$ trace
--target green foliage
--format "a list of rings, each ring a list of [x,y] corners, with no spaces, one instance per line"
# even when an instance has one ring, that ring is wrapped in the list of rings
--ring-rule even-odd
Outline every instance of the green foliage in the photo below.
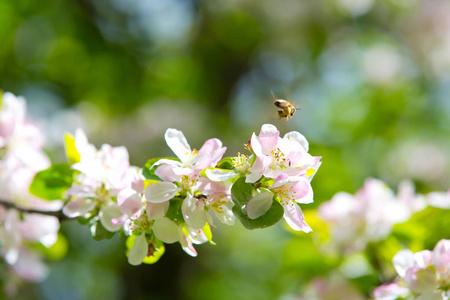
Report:
[[[247,214],[245,209],[248,202],[253,196],[256,192],[256,190],[251,183],[245,183],[245,177],[241,177],[234,183],[232,187],[231,192],[232,199],[235,205],[232,210],[234,214],[241,222],[245,228],[249,229],[253,229],[264,228],[269,227],[275,224],[282,218],[284,211],[281,205],[276,201],[274,199],[272,205],[269,209],[265,214],[255,219],[250,219]]]
[[[40,251],[42,253],[48,258],[52,260],[59,260],[65,257],[67,253],[68,249],[68,242],[66,237],[60,233],[58,233],[58,237],[57,240],[52,246],[48,247],[45,246],[41,243],[36,243],[31,245],[31,247],[35,249]]]
[[[217,168],[222,169],[230,170],[235,168],[234,167],[233,161],[231,157],[226,157],[224,158],[218,162],[217,167]]]
[[[100,241],[104,239],[111,239],[115,234],[115,232],[111,232],[104,228],[100,221],[96,220],[91,222],[90,223],[90,231],[92,236],[96,241]]]
[[[45,170],[38,172],[34,178],[30,186],[30,193],[45,200],[49,201],[63,199],[64,194],[68,188],[72,185],[73,180],[73,176],[74,170],[72,170],[68,164],[55,164]]]

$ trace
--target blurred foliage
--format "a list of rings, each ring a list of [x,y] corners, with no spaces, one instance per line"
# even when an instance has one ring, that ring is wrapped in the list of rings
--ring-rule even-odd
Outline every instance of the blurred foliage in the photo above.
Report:
[[[275,124],[282,133],[298,129],[310,142],[310,154],[323,156],[323,164],[313,182],[316,203],[301,207],[312,210],[339,191],[355,192],[368,176],[381,178],[393,187],[403,178],[412,178],[421,193],[450,187],[450,56],[450,7],[446,0],[381,1],[331,0],[316,1],[298,0],[191,1],[99,0],[64,0],[42,1],[0,1],[0,88],[28,98],[29,113],[48,136],[48,151],[55,162],[62,161],[63,133],[82,126],[94,142],[127,146],[132,163],[143,166],[149,158],[169,155],[162,133],[169,127],[182,129],[194,149],[210,136],[220,138],[228,148],[228,156],[243,150],[242,144],[265,123]],[[63,231],[70,241],[67,259],[52,264],[52,273],[47,281],[17,296],[24,299],[212,299],[272,299],[304,292],[302,285],[314,277],[335,269],[340,262],[338,257],[323,258],[318,253],[311,234],[296,235],[280,226],[250,232],[240,227],[215,230],[217,247],[200,246],[198,259],[187,257],[176,244],[169,246],[158,264],[133,267],[126,264],[124,240],[91,241],[89,233],[75,224],[64,224]],[[395,227],[393,236],[373,247],[377,257],[363,257],[375,268],[380,260],[387,264],[398,249],[409,246],[414,250],[430,249],[441,236],[449,213],[435,209],[427,209],[408,222]],[[301,107],[291,121],[277,120],[271,92]],[[370,272],[352,283],[365,294],[381,280]],[[322,227],[307,210],[312,228],[317,232]]]

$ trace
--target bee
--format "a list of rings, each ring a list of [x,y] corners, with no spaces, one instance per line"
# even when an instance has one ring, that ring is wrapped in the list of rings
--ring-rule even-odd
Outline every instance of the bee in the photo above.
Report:
[[[274,105],[278,108],[277,112],[280,119],[285,118],[286,118],[286,121],[289,120],[289,117],[293,117],[296,111],[296,109],[294,105],[287,101],[282,99],[277,99],[274,101]]]

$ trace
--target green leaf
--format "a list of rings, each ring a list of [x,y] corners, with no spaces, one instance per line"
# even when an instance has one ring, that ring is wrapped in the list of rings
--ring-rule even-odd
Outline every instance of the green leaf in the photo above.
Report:
[[[184,199],[176,198],[174,198],[170,200],[169,199],[170,203],[166,216],[167,217],[172,220],[178,223],[180,222],[184,222],[184,220],[183,215],[181,210],[182,204]]]
[[[73,176],[74,170],[72,170],[68,164],[56,164],[45,170],[38,172],[34,178],[30,186],[30,193],[47,201],[62,199],[64,194],[68,188],[72,186],[73,180]]]
[[[236,180],[231,189],[231,193],[232,199],[235,205],[241,207],[245,206],[248,202],[253,196],[254,189],[253,184],[245,182],[245,177],[240,177],[240,178]]]
[[[75,140],[74,136],[69,133],[65,133],[64,138],[64,145],[66,157],[70,165],[80,162],[80,155],[78,151],[75,146]]]
[[[226,169],[231,170],[229,169],[234,169],[234,166],[233,161],[231,157],[227,157],[225,158],[224,158],[218,162],[217,167],[218,168],[222,169]]]
[[[100,221],[97,221],[93,222],[90,228],[91,233],[93,238],[98,241],[105,239],[111,239],[115,234],[115,232],[111,232],[105,229],[101,223]]]
[[[143,173],[142,171],[143,176],[147,179],[153,180],[162,181],[156,174],[155,176],[155,171],[158,166],[154,166],[152,169],[153,164],[162,159],[167,159],[177,161],[181,161],[177,158],[169,157],[165,157],[161,158],[157,158],[149,159],[146,163],[143,169]]]
[[[246,206],[248,202],[253,196],[256,192],[256,190],[251,183],[245,183],[245,177],[240,177],[234,184],[231,190],[232,199],[235,205],[232,210],[234,214],[241,222],[245,228],[249,229],[253,229],[264,228],[269,227],[275,224],[283,217],[284,211],[282,207],[278,202],[274,200],[271,206],[267,212],[263,215],[255,219],[250,219],[247,214],[246,210]]]

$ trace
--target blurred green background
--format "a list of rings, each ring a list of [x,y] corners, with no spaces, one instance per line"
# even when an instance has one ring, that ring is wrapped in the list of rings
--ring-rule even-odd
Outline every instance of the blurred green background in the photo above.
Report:
[[[420,193],[450,188],[450,2],[443,0],[209,0],[76,0],[16,1],[0,0],[0,89],[28,98],[28,116],[41,126],[47,137],[47,150],[54,163],[63,161],[62,134],[81,126],[97,146],[106,143],[128,147],[132,164],[142,166],[149,158],[172,155],[163,138],[165,130],[170,127],[182,130],[193,148],[199,148],[206,139],[217,136],[228,148],[227,157],[243,151],[243,144],[265,123],[275,124],[282,134],[292,130],[300,131],[310,141],[310,154],[323,157],[323,164],[312,182],[316,203],[302,206],[307,213],[339,191],[356,192],[368,176],[382,179],[394,188],[404,178],[412,179]],[[199,257],[188,257],[178,245],[169,245],[163,258],[155,265],[129,266],[124,253],[124,242],[116,237],[108,241],[94,242],[87,229],[74,222],[64,222],[62,231],[69,240],[69,253],[63,260],[51,262],[52,272],[47,280],[19,293],[19,299],[300,299],[306,281],[327,272],[314,253],[312,235],[302,234],[300,238],[285,228],[284,221],[266,230],[247,231],[239,224],[233,227],[219,226],[213,230],[216,246],[206,245],[197,246]],[[291,121],[277,120],[272,93],[301,107]]]

